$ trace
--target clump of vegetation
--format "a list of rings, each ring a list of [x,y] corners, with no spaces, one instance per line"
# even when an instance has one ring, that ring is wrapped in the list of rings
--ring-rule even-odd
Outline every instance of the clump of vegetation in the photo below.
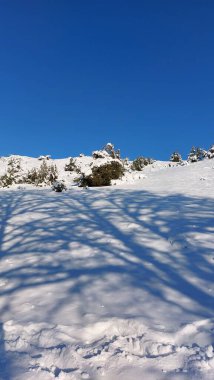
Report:
[[[54,181],[52,185],[52,190],[56,192],[62,192],[62,191],[67,189],[64,182],[62,181]]]
[[[92,157],[95,159],[103,158],[107,158],[108,157],[108,153],[106,151],[102,150],[97,150],[92,152]]]
[[[144,167],[148,165],[153,163],[154,161],[153,159],[144,157],[142,156],[137,157],[135,160],[133,160],[131,167],[132,170],[137,171],[142,171]]]
[[[97,150],[93,152],[92,151],[92,156],[94,159],[110,157],[113,159],[119,159],[120,161],[120,151],[119,149],[115,151],[114,146],[112,143],[107,143],[102,150]]]
[[[15,157],[11,157],[8,162],[8,173],[12,175],[13,175],[19,172],[21,169],[20,159]]]
[[[22,184],[24,183],[29,184],[33,184],[37,186],[42,184],[49,185],[53,183],[57,179],[58,175],[56,166],[52,165],[48,166],[47,164],[47,160],[43,160],[43,161],[39,169],[34,168],[25,175],[23,175],[20,163],[20,159],[13,157],[8,161],[8,166],[7,171],[4,175],[0,177],[0,187],[8,187],[14,184]]]
[[[187,161],[191,163],[197,162],[202,160],[207,156],[207,152],[205,150],[198,147],[194,147],[194,145],[191,149],[190,153],[189,153]]]
[[[20,159],[15,157],[11,157],[8,162],[8,166],[7,171],[4,175],[0,177],[0,187],[8,187],[14,184],[22,183],[22,179],[20,175],[21,168]]]
[[[42,155],[38,157],[38,161],[39,159],[41,161],[47,159],[45,160],[50,160],[51,156],[52,155]]]
[[[42,184],[49,185],[51,184],[57,179],[58,175],[57,169],[55,165],[52,165],[48,166],[46,160],[45,162],[44,160],[39,169],[34,168],[30,171],[28,173],[26,177],[25,178],[25,182],[31,184],[33,184],[37,186]]]
[[[64,170],[67,171],[74,172],[72,171],[77,171],[77,167],[73,158],[70,158],[69,163],[65,165],[65,166]]]
[[[7,187],[11,186],[14,182],[13,183],[13,178],[9,175],[7,173],[5,174],[4,175],[0,177],[0,187]]]
[[[104,150],[108,153],[111,158],[116,159],[120,159],[120,151],[119,149],[115,150],[114,147],[115,146],[111,143],[107,143],[104,148]]]
[[[182,159],[181,155],[177,152],[173,152],[170,158],[170,160],[171,162],[182,163]]]
[[[214,145],[212,145],[208,151],[207,153],[207,157],[210,159],[214,158]]]
[[[92,168],[92,174],[88,175],[83,174],[79,184],[80,187],[93,187],[106,186],[110,186],[111,184],[111,180],[121,178],[124,174],[124,169],[121,163],[117,161],[112,161],[110,162],[105,164],[101,166]]]

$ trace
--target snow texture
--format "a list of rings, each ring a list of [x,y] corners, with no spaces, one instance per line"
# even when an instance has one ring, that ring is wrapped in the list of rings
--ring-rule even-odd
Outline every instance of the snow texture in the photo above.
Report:
[[[66,193],[55,193],[49,188],[34,188],[28,185],[14,186],[0,190],[0,344],[0,380],[79,380],[83,379],[102,380],[210,380],[214,378],[214,220],[214,161],[209,159],[189,165],[169,167],[169,163],[157,162],[145,168],[142,173],[127,173],[123,180],[115,181],[116,187],[81,189],[70,185]],[[63,171],[68,160],[49,160],[48,163],[56,163],[61,179],[67,178],[66,186],[72,174]],[[42,163],[37,159],[21,157],[21,166],[26,170]],[[77,163],[84,171],[90,170],[90,158],[79,157]],[[7,158],[1,158],[1,173],[5,171]]]

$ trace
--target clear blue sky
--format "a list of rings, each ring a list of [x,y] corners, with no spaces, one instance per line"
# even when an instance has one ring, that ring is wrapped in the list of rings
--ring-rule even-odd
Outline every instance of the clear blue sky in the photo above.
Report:
[[[208,148],[214,141],[214,0],[30,0],[0,0],[0,155],[17,154],[36,156],[43,154],[50,154],[54,157],[74,156],[80,153],[90,154],[92,150],[100,148],[107,142],[111,141],[121,150],[122,156],[134,157],[140,155],[151,156],[158,159],[167,159],[173,150],[178,150],[185,156],[193,145]]]

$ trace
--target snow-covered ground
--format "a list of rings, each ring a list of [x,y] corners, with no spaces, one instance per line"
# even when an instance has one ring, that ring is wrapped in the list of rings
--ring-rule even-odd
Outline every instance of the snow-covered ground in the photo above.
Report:
[[[48,188],[34,188],[22,185],[0,190],[0,356],[0,380],[79,380],[83,379],[100,380],[176,380],[197,379],[210,380],[214,378],[214,169],[214,160],[208,160],[185,166],[169,167],[167,163],[158,162],[148,167],[141,173],[130,173],[113,187],[83,189],[71,186],[66,193],[55,193]],[[27,167],[35,166],[36,159],[24,158]],[[57,164],[62,169],[67,161],[60,160]],[[88,158],[82,158],[85,165]]]

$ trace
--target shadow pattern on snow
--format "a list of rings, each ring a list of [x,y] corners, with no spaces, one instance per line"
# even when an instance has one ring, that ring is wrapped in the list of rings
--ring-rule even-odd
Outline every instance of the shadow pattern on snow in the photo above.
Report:
[[[160,318],[172,320],[183,313],[191,319],[208,318],[213,316],[213,292],[208,291],[213,279],[213,232],[211,228],[214,224],[214,200],[180,195],[160,195],[144,191],[136,191],[122,189],[72,190],[64,194],[59,194],[46,190],[24,190],[0,192],[1,215],[0,222],[0,280],[1,314],[4,321],[12,313],[24,313],[17,316],[34,316],[37,321],[41,320],[56,321],[62,308],[66,308],[68,304],[78,304],[77,318],[92,313],[107,317],[142,317],[151,324]]]

